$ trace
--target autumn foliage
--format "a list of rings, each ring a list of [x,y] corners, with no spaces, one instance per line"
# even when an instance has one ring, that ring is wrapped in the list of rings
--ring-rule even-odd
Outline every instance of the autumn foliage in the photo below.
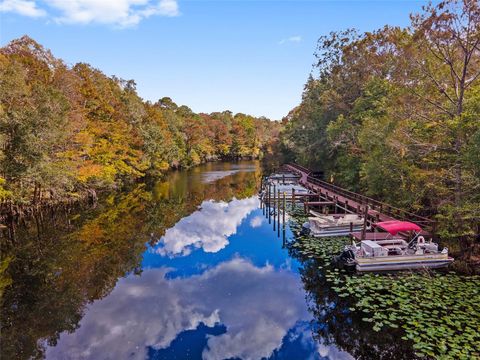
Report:
[[[136,92],[135,82],[108,76],[87,64],[79,63],[70,67],[30,38],[25,36],[0,49],[0,201],[26,205],[79,197],[87,191],[116,187],[146,176],[158,176],[173,168],[185,168],[209,161],[222,159],[259,158],[269,151],[279,131],[279,124],[264,118],[257,118],[240,113],[235,115],[228,111],[209,114],[196,114],[186,106],[179,106],[166,96],[154,103],[142,100]]]
[[[444,238],[461,239],[467,242],[480,241],[480,5],[476,0],[452,0],[426,6],[420,14],[411,15],[411,26],[407,28],[391,27],[387,26],[374,32],[360,33],[350,29],[319,38],[314,71],[305,86],[301,104],[284,119],[286,128],[282,138],[283,147],[290,159],[311,167],[324,170],[327,179],[340,185],[386,201],[394,205],[439,219],[440,233]]]

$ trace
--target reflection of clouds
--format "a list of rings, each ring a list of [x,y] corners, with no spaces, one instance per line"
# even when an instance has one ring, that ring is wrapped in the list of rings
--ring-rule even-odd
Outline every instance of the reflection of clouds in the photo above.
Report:
[[[250,224],[251,227],[254,228],[260,227],[263,222],[264,218],[261,216],[256,216],[251,219]]]
[[[166,280],[167,269],[152,269],[144,271],[141,277],[130,276],[120,280],[109,296],[92,304],[80,324],[80,328],[73,334],[63,333],[56,347],[47,349],[47,358],[59,359],[64,358],[118,359],[123,358],[142,359],[146,357],[147,347],[166,348],[179,333],[188,329],[194,329],[202,322],[209,326],[219,323],[226,325],[227,333],[209,338],[208,347],[203,354],[204,359],[222,359],[232,357],[255,359],[268,356],[282,345],[282,340],[290,329],[298,322],[308,318],[301,284],[297,276],[287,271],[275,271],[271,266],[257,267],[243,259],[235,258],[197,276]]]
[[[339,360],[351,360],[355,359],[354,357],[347,352],[341,350],[334,346],[321,343],[320,342],[317,346],[318,351],[319,355],[323,358]]]
[[[214,182],[228,176],[230,176],[240,171],[238,170],[227,170],[225,171],[211,171],[203,172],[202,175],[202,181],[205,183],[209,183]]]
[[[228,243],[228,237],[236,233],[237,228],[250,212],[258,207],[258,197],[251,197],[251,198],[239,200],[235,199],[228,203],[224,202],[204,201],[201,205],[201,209],[182,219],[172,228],[168,229],[165,234],[160,240],[158,245],[153,251],[163,256],[187,255],[191,252],[193,248],[201,248],[206,252],[217,252],[224,248]]]

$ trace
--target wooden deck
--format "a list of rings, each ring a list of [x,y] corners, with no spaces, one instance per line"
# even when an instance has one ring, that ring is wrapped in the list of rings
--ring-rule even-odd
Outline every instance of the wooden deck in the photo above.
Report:
[[[367,219],[371,222],[378,222],[396,220],[410,221],[417,224],[430,233],[435,234],[436,225],[435,221],[406,211],[357,193],[355,193],[319,179],[311,176],[312,171],[306,168],[296,164],[287,164],[283,167],[288,171],[296,173],[300,176],[299,183],[319,196],[319,203],[326,202],[330,202],[334,203],[336,207],[341,208],[348,212],[355,213],[363,216],[367,213]]]

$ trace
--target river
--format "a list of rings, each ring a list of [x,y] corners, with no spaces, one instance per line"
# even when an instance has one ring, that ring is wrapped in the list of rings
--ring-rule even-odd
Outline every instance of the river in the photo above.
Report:
[[[66,214],[45,214],[18,228],[14,247],[4,246],[3,260],[9,260],[9,270],[11,285],[6,287],[2,302],[2,359],[26,359],[30,357],[53,359],[226,359],[292,358],[319,358],[343,354],[334,346],[324,345],[313,339],[310,324],[312,317],[308,310],[305,293],[299,272],[300,263],[290,257],[259,208],[257,193],[262,170],[259,162],[211,163],[186,171],[172,172],[166,179],[151,186],[140,185],[127,192],[112,194],[101,199],[95,208],[78,209]]]
[[[65,213],[42,214],[18,227],[15,240],[2,238],[1,284],[4,291],[1,309],[1,359],[45,358],[50,359],[363,359],[399,358],[410,359],[414,357],[410,343],[401,340],[397,329],[376,333],[352,311],[347,300],[339,298],[326,283],[318,262],[286,248],[284,242],[292,239],[292,230],[287,225],[285,239],[272,229],[260,206],[257,194],[262,174],[261,162],[247,161],[234,163],[211,163],[186,171],[171,172],[164,180],[148,185],[140,184],[128,190],[103,196],[95,207],[80,207]]]

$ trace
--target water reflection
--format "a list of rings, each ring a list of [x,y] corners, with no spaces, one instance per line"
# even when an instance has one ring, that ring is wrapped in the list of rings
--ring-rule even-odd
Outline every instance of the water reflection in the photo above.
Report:
[[[105,357],[106,348],[111,359],[123,358],[126,353],[137,359],[144,359],[150,350],[168,349],[179,334],[187,330],[201,329],[201,325],[211,327],[222,325],[227,330],[221,334],[210,335],[202,353],[203,359],[221,359],[230,358],[257,359],[270,356],[275,349],[280,349],[287,332],[295,327],[298,321],[306,321],[308,317],[298,276],[286,270],[276,270],[271,266],[257,267],[245,259],[234,258],[200,274],[185,278],[167,279],[168,269],[164,268],[145,270],[140,278],[132,275],[120,281],[109,296],[93,304],[79,324],[80,328],[73,334],[62,334],[56,347],[48,349],[47,356],[54,358],[81,357],[98,358]]]
[[[224,248],[228,243],[228,237],[236,233],[237,228],[246,217],[250,213],[259,206],[258,198],[254,196],[250,198],[240,200],[234,199],[229,202],[216,202],[212,200],[205,201],[201,204],[200,209],[185,217],[167,231],[153,251],[158,254],[171,257],[180,255],[185,256],[190,254],[192,250],[201,248],[206,252],[217,252]]]
[[[232,358],[254,359],[261,358],[316,358],[335,356],[336,348],[319,344],[312,339],[307,308],[296,261],[291,259],[263,217],[255,196],[260,180],[260,165],[254,162],[237,164],[210,164],[185,172],[174,172],[164,181],[158,182],[151,187],[140,185],[130,191],[106,196],[95,209],[73,209],[63,214],[45,214],[19,225],[15,242],[2,237],[2,259],[12,258],[3,276],[11,279],[12,284],[6,287],[1,306],[2,328],[1,357],[7,359],[49,358],[54,359],[95,359],[144,358],[165,359],[177,357],[209,359]]]

